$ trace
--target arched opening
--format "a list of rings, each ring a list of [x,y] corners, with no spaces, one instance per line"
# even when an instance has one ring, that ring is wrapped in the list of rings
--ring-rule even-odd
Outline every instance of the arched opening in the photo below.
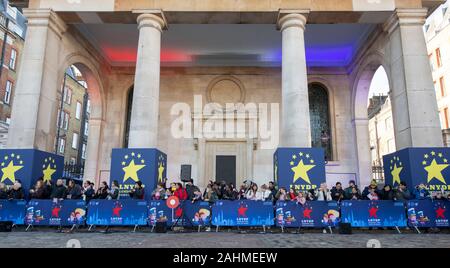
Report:
[[[64,177],[68,178],[83,179],[88,179],[92,181],[97,181],[99,176],[99,153],[103,122],[104,118],[103,113],[103,104],[102,95],[103,89],[100,77],[93,64],[81,57],[77,56],[67,58],[62,69],[61,86],[58,91],[57,98],[56,129],[54,153],[64,156],[65,162]]]
[[[353,90],[353,122],[356,140],[355,147],[357,153],[358,167],[358,176],[360,185],[367,185],[373,179],[380,181],[384,181],[382,162],[383,155],[395,151],[395,143],[391,109],[389,97],[390,85],[388,74],[382,62],[382,57],[379,55],[372,55],[366,59],[368,64],[364,65],[357,74]]]
[[[308,90],[309,98],[310,115],[311,131],[311,140],[313,148],[323,148],[325,151],[325,156],[327,161],[333,160],[331,123],[329,101],[329,96],[328,91],[322,84],[316,83],[311,83]]]

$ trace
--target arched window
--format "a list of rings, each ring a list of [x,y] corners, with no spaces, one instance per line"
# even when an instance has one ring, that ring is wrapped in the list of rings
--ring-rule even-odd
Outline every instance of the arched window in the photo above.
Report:
[[[310,120],[311,124],[311,128],[312,148],[323,148],[325,151],[326,160],[330,161],[333,159],[332,150],[331,123],[330,117],[329,100],[328,92],[323,85],[316,83],[309,84],[308,94],[309,92]]]
[[[133,86],[129,89],[127,97],[127,105],[125,130],[124,141],[124,148],[128,148],[129,138],[130,127],[131,115],[133,99],[134,86]]]

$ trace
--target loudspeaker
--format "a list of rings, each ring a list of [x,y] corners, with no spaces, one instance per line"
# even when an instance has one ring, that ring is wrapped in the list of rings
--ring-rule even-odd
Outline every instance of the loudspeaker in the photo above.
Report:
[[[12,230],[13,222],[11,221],[6,221],[4,222],[0,222],[0,232],[11,232]]]
[[[165,222],[156,222],[155,228],[155,232],[158,233],[166,233],[167,231],[167,223]]]
[[[186,182],[191,179],[191,165],[181,165],[181,172],[180,177],[182,182]]]
[[[350,223],[339,223],[339,234],[343,234],[348,235],[352,234],[352,227]]]

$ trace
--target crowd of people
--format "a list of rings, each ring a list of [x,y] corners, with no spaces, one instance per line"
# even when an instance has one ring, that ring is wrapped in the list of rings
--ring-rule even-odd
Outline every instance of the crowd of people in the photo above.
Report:
[[[204,191],[194,184],[194,180],[190,179],[185,184],[179,183],[172,183],[167,187],[167,180],[159,184],[151,193],[151,200],[163,200],[175,195],[181,200],[216,202],[218,200],[241,200],[245,199],[259,201],[295,201],[299,203],[304,203],[308,201],[331,201],[354,200],[385,200],[404,201],[414,199],[450,200],[450,195],[440,191],[432,195],[427,189],[426,184],[421,184],[410,190],[404,181],[395,187],[387,184],[382,187],[374,180],[361,191],[354,181],[350,181],[346,189],[339,181],[330,190],[326,183],[322,183],[318,188],[306,191],[299,191],[294,188],[277,187],[273,181],[260,186],[247,179],[238,189],[234,184],[223,181],[210,181]],[[46,183],[41,177],[29,192],[29,199],[50,199],[57,200],[70,199],[77,200],[82,199],[88,202],[93,199],[120,199],[119,182],[114,180],[110,187],[107,182],[102,182],[96,191],[93,183],[87,180],[81,185],[76,184],[74,180],[69,180],[67,186],[61,178],[54,183],[47,181]],[[4,183],[0,183],[0,199],[25,199],[25,193],[19,180],[11,186],[7,187]],[[129,192],[129,196],[133,199],[145,199],[145,188],[139,180]]]

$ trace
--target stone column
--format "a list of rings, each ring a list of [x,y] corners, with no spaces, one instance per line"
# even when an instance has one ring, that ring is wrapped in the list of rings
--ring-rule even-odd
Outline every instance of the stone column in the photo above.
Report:
[[[307,73],[305,49],[304,32],[307,18],[304,12],[299,13],[293,13],[287,14],[281,17],[278,23],[282,36],[282,107],[280,145],[282,147],[311,147],[311,136],[309,107]]]
[[[129,139],[129,148],[157,148],[157,143],[159,112],[160,69],[161,34],[166,24],[162,18],[154,14],[140,14],[137,20],[139,31],[139,39],[133,98]]]
[[[352,122],[355,130],[355,134],[356,144],[355,144],[357,156],[358,165],[357,166],[357,171],[358,185],[369,185],[372,178],[372,164],[370,150],[371,152],[370,146],[369,119],[354,119]]]
[[[390,65],[391,91],[390,96],[392,103],[393,116],[396,146],[398,150],[410,147],[443,147],[442,133],[439,118],[436,97],[425,39],[423,32],[423,27],[427,13],[427,9],[398,9],[385,26],[385,29],[389,35],[388,54]]]
[[[84,173],[84,178],[88,180],[93,181],[99,179],[99,175],[100,161],[99,157],[100,143],[101,145],[103,140],[102,131],[105,123],[104,120],[92,118],[89,121],[89,132],[87,145],[86,152],[86,157]],[[96,181],[97,186],[99,182],[100,181]]]
[[[17,84],[15,92],[8,138],[7,147],[17,149],[39,149],[44,151],[53,152],[56,133],[56,125],[55,121],[57,112],[57,91],[60,90],[62,81],[58,81],[59,54],[61,46],[61,38],[67,27],[61,19],[54,12],[49,9],[25,9],[24,14],[28,20],[28,27]]]

